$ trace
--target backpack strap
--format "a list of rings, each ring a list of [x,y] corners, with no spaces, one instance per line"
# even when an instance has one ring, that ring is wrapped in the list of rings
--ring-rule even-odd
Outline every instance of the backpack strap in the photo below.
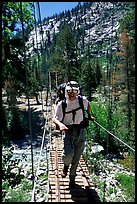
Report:
[[[70,111],[65,112],[65,114],[72,113],[73,117],[72,119],[74,123],[76,112],[78,110],[82,108],[80,107],[77,108]]]
[[[77,108],[73,110],[66,112],[65,113],[66,106],[67,108],[66,97],[63,101],[62,99],[62,108],[63,114],[62,123],[63,121],[66,113],[67,114],[72,112],[73,116],[73,120],[74,122],[76,112],[77,110],[82,109],[83,113],[83,119],[85,116],[84,107],[83,103],[83,99],[81,95],[78,95],[78,98],[80,107]]]
[[[84,108],[83,99],[81,95],[80,95],[78,95],[78,97],[81,110],[82,108],[83,114],[83,119],[85,116]]]
[[[62,100],[62,107],[63,115],[62,122],[63,122],[65,115],[65,110],[67,106],[66,99],[66,98]]]

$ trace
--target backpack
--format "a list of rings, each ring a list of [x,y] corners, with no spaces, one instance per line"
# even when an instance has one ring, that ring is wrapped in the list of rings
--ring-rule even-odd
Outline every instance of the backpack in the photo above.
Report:
[[[80,107],[79,107],[76,109],[66,112],[65,111],[65,110],[67,106],[66,99],[63,99],[62,101],[62,105],[63,117],[62,122],[63,122],[65,115],[65,114],[70,113],[72,112],[73,116],[73,121],[75,117],[75,115],[77,110],[82,109],[83,113],[83,120],[80,124],[81,127],[84,128],[88,127],[89,123],[89,120],[85,115],[83,101],[83,99],[81,95],[78,95],[78,98]]]
[[[66,83],[64,83],[60,84],[57,88],[57,97],[56,106],[58,102],[65,99],[65,91]]]

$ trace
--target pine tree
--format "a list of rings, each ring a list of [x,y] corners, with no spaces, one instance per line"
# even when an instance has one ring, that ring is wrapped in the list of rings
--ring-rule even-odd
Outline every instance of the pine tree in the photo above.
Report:
[[[57,37],[56,42],[55,48],[50,60],[51,64],[51,71],[55,72],[57,71],[58,73],[60,82],[62,83],[62,81],[77,80],[79,75],[78,64],[78,60],[76,50],[76,46],[74,34],[69,25],[65,24],[66,25],[63,25],[59,34]]]

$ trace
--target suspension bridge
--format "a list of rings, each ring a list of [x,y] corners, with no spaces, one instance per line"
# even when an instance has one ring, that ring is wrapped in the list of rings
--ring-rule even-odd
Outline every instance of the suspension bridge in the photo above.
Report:
[[[89,169],[87,161],[84,158],[82,154],[77,170],[76,183],[76,188],[74,189],[69,189],[69,172],[65,179],[61,177],[61,172],[63,165],[61,155],[63,147],[63,143],[62,134],[58,129],[57,131],[52,121],[52,120],[55,108],[55,104],[53,102],[52,104],[52,95],[50,95],[51,97],[48,101],[49,101],[47,107],[46,105],[42,105],[41,110],[44,106],[43,115],[45,122],[43,130],[43,135],[41,145],[41,150],[39,156],[38,164],[37,168],[36,173],[33,177],[34,177],[33,184],[33,188],[32,193],[31,202],[37,202],[36,195],[36,187],[38,182],[41,158],[41,153],[44,147],[48,145],[49,149],[45,148],[49,150],[47,157],[47,165],[46,165],[48,177],[48,186],[46,194],[47,194],[45,201],[46,202],[91,202],[98,203],[102,202],[99,196],[97,191],[95,189],[96,184],[92,181],[92,175]],[[133,151],[136,151],[133,149],[128,145],[122,141],[113,134],[107,130],[105,128],[95,121],[94,120],[95,123],[106,131],[122,143]],[[45,138],[45,136],[48,141],[48,144],[44,144]],[[104,188],[103,192],[105,197],[105,190],[106,192],[105,185],[104,184]],[[126,201],[126,199],[123,195],[123,201],[127,202]],[[31,152],[33,153],[33,148]]]
[[[48,136],[49,145],[50,147],[49,156],[47,156],[47,161],[48,183],[47,200],[44,201],[51,202],[87,202],[91,201],[95,203],[97,203],[101,202],[99,197],[94,189],[94,185],[91,179],[91,177],[84,159],[81,155],[81,157],[77,170],[76,184],[76,188],[74,189],[69,189],[69,172],[65,179],[61,177],[61,172],[63,165],[62,158],[61,160],[61,155],[63,147],[63,144],[62,133],[52,128],[52,123],[51,119],[53,116],[55,107],[53,103],[52,106],[48,107],[48,111],[44,110],[44,112],[45,124],[42,141],[41,145],[41,149],[39,157],[38,167],[37,168],[36,175],[34,175],[34,179],[33,186],[31,202],[37,201],[36,198],[36,193],[35,191],[38,179],[38,173],[40,169],[40,165],[41,155],[42,150],[46,144],[44,144],[44,138]],[[49,134],[50,135],[46,135],[46,130],[48,130]],[[47,112],[51,113],[47,115]],[[33,148],[32,151],[33,153]]]
[[[28,102],[29,122],[30,132],[31,148],[32,170],[32,184],[33,186],[31,198],[31,202],[37,202],[36,195],[36,188],[39,177],[38,174],[40,169],[41,155],[43,148],[48,145],[44,143],[45,137],[48,141],[49,148],[49,155],[46,151],[47,157],[47,163],[46,168],[47,166],[48,182],[48,188],[46,193],[48,198],[44,201],[47,202],[92,202],[97,203],[102,202],[98,194],[95,189],[95,184],[92,180],[92,176],[89,170],[87,163],[82,155],[77,169],[76,188],[70,190],[68,185],[69,183],[69,177],[63,178],[61,176],[61,171],[63,164],[61,158],[61,152],[63,148],[62,136],[61,132],[55,135],[52,126],[52,120],[54,112],[54,104],[52,103],[51,82],[49,75],[49,81],[50,97],[48,102],[49,106],[44,104],[43,98],[42,94],[41,97],[42,105],[41,110],[43,113],[44,122],[42,139],[40,152],[39,155],[38,164],[35,175],[34,172],[33,147],[32,142],[33,141],[31,127],[31,117],[30,104],[28,90],[28,88],[27,63],[25,64],[26,70],[26,81]],[[110,135],[128,148],[135,153],[135,150],[127,144],[121,140],[109,131],[107,130],[100,124],[95,120],[96,125],[103,129]],[[23,22],[23,14],[22,17],[22,29],[23,33],[24,51],[26,54],[25,45],[25,40]],[[104,183],[103,193],[105,201],[105,196],[106,188]],[[128,202],[126,197],[122,196],[122,201]],[[26,63],[26,57],[24,53],[24,59],[25,63]],[[39,11],[39,19],[40,17],[40,9]],[[43,42],[43,39],[40,41]]]
[[[61,176],[61,172],[63,164],[61,159],[61,155],[63,147],[62,139],[61,135],[59,136],[53,136],[51,143],[50,158],[49,178],[49,193],[48,202],[85,202],[94,201],[94,203],[96,203],[100,202],[100,200],[97,194],[94,190],[94,186],[90,178],[90,176],[85,162],[83,158],[81,158],[77,169],[76,185],[76,189],[69,189],[69,177],[63,178]]]

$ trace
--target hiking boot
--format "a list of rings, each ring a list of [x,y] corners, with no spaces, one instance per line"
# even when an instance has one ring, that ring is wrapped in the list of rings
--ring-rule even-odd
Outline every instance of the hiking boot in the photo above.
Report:
[[[75,187],[75,180],[74,179],[70,179],[69,185],[69,189],[74,189]]]
[[[64,165],[63,169],[62,170],[62,175],[61,173],[63,179],[64,178],[68,175],[67,174],[69,166]]]

